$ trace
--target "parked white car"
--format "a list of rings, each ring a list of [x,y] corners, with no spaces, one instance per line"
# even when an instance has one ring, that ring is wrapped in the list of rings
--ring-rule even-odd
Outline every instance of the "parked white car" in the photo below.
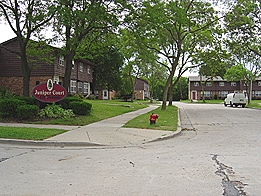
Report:
[[[247,99],[246,98],[245,94],[243,93],[229,93],[226,98],[225,97],[224,104],[225,106],[230,105],[231,107],[235,106],[236,107],[240,105],[244,108],[246,104]]]

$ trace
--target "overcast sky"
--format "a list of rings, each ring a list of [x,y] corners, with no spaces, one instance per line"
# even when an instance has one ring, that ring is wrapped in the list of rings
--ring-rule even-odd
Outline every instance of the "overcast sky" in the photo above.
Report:
[[[1,29],[0,33],[1,31],[0,36],[0,43],[1,43],[10,39],[14,38],[15,36],[15,35],[9,26],[4,24],[1,22],[0,23],[0,29]]]

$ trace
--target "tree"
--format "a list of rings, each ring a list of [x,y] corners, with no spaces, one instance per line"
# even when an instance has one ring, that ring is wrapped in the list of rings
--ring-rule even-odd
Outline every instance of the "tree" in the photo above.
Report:
[[[227,13],[225,19],[226,43],[229,52],[231,56],[231,64],[236,65],[232,67],[227,72],[225,76],[227,79],[232,80],[242,81],[245,85],[247,89],[248,98],[248,103],[250,103],[252,98],[252,83],[260,74],[260,64],[261,34],[260,32],[261,28],[261,14],[260,7],[261,9],[260,1],[256,0],[247,1],[239,0],[235,0],[232,5],[231,11]]]
[[[166,110],[166,104],[169,88],[173,88],[184,72],[195,66],[192,61],[193,55],[200,48],[204,49],[211,43],[213,31],[212,31],[216,26],[218,20],[213,8],[210,3],[199,1],[164,1],[156,0],[154,1],[144,1],[140,10],[134,9],[131,14],[133,21],[130,25],[132,29],[135,29],[134,34],[136,40],[139,40],[139,45],[146,48],[151,53],[155,54],[157,62],[169,70],[168,77],[164,87],[162,110]],[[176,71],[178,75],[177,80],[173,80]]]
[[[242,0],[234,0],[232,6],[231,11],[228,12],[225,18],[225,23],[226,35],[231,42],[235,42],[241,45],[241,47],[245,48],[246,52],[252,52],[256,55],[260,57],[261,55],[261,5],[259,0],[252,0],[248,1]]]
[[[99,56],[96,57],[93,61],[96,65],[94,69],[94,83],[94,88],[97,87],[107,88],[109,90],[114,90],[118,91],[121,85],[121,71],[123,63],[123,57],[115,47],[110,47],[107,51]]]
[[[65,57],[66,64],[64,77],[63,80],[63,85],[67,90],[70,85],[70,78],[72,67],[72,61],[76,56],[79,50],[83,50],[84,46],[80,43],[86,43],[86,38],[91,36],[94,40],[104,34],[113,30],[118,24],[117,14],[120,12],[122,7],[120,3],[116,2],[112,3],[112,1],[104,1],[100,0],[96,1],[92,0],[90,1],[86,0],[80,1],[69,0],[65,0],[60,2],[60,4],[57,17],[57,21],[54,26],[54,30],[60,35],[59,39],[61,39],[65,44],[63,50],[63,54]],[[88,47],[88,45],[85,46]]]
[[[30,40],[33,36],[35,37],[39,36],[41,31],[53,17],[55,12],[55,4],[46,1],[36,0],[25,0],[21,1],[17,0],[12,1],[6,0],[2,0],[0,3],[0,11],[1,9],[0,16],[6,21],[13,31],[17,37],[19,44],[19,51],[14,51],[8,48],[5,49],[16,54],[20,57],[21,61],[21,66],[23,77],[23,95],[28,97],[30,91],[29,87],[31,72],[33,70],[33,66],[28,61],[28,44]]]
[[[240,64],[233,66],[225,72],[224,78],[228,81],[241,81],[246,87],[246,89],[248,97],[248,104],[250,104],[252,99],[252,82],[260,75],[258,71],[249,70],[242,65],[243,64]]]

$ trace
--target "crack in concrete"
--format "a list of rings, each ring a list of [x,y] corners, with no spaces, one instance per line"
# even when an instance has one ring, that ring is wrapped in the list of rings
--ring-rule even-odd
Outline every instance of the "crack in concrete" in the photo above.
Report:
[[[224,189],[223,195],[226,196],[247,196],[246,192],[244,190],[244,186],[248,185],[243,183],[239,181],[231,181],[229,178],[229,174],[234,174],[233,168],[226,165],[217,160],[218,155],[214,155],[212,158],[215,162],[218,167],[216,172],[214,173],[222,177],[222,185]]]

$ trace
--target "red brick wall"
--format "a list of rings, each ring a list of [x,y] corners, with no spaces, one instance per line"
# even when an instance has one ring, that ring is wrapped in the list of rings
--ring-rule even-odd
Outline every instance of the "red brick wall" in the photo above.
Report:
[[[22,95],[23,93],[23,78],[21,77],[0,77],[0,86],[3,86],[8,88],[10,92],[12,92],[18,95]],[[30,80],[30,86],[29,88],[31,92],[36,85],[36,81],[39,81],[39,84],[46,83],[48,79],[53,79],[52,76],[42,76],[38,77],[31,77]]]

